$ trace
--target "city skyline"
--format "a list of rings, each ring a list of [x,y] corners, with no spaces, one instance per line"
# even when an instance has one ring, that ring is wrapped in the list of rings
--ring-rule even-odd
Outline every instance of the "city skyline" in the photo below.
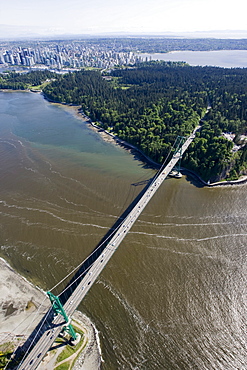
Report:
[[[107,33],[146,34],[193,33],[204,34],[208,37],[220,35],[235,34],[242,38],[247,30],[245,15],[247,8],[245,0],[235,0],[234,3],[228,0],[134,0],[104,0],[92,0],[88,2],[81,0],[44,0],[40,1],[26,0],[8,0],[1,8],[0,38],[9,37],[36,36],[42,36],[82,34],[94,35]]]

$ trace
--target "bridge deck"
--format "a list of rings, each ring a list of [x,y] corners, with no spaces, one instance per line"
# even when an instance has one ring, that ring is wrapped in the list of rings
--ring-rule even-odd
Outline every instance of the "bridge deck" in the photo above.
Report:
[[[93,284],[112,256],[137,219],[163,182],[193,140],[196,132],[201,127],[199,126],[194,130],[193,134],[189,136],[178,152],[174,154],[168,165],[160,170],[138,202],[123,221],[121,223],[114,234],[108,241],[103,251],[92,265],[84,277],[72,293],[67,301],[64,305],[64,309],[70,318]],[[60,333],[65,323],[64,318],[60,315],[53,317],[52,308],[47,313],[41,331],[42,333],[40,337],[35,343],[34,347],[19,366],[18,369],[23,370],[32,369],[36,369],[43,358],[52,345],[55,340]]]

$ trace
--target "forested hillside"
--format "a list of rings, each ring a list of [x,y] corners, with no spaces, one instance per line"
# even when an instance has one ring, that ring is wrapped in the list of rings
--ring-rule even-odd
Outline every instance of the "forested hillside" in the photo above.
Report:
[[[33,86],[38,86],[45,82],[47,80],[49,80],[56,76],[56,74],[49,71],[33,71],[29,73],[24,73],[8,72],[0,74],[0,89],[25,90]]]
[[[32,73],[20,76],[12,74],[4,80],[5,86],[17,83],[26,85],[28,77],[30,84],[34,80],[40,83],[46,79],[53,80],[43,88],[45,96],[52,101],[81,105],[84,112],[95,122],[102,127],[112,132],[128,142],[135,145],[154,160],[161,163],[166,157],[178,135],[187,136],[204,116],[202,128],[184,156],[182,165],[196,172],[206,181],[213,181],[225,178],[234,179],[247,171],[247,146],[242,135],[247,134],[247,69],[227,69],[215,67],[192,67],[182,63],[160,62],[149,62],[132,68],[116,69],[104,74],[99,71],[88,71],[84,70],[63,75],[45,75],[45,79]],[[228,132],[235,134],[235,143],[225,138],[222,134]],[[208,114],[204,117],[207,107],[211,107]],[[236,151],[236,144],[240,145]]]
[[[98,121],[103,128],[108,129],[116,134],[121,138],[135,145],[156,161],[161,163],[169,151],[177,135],[187,136],[204,116],[208,105],[213,106],[209,114],[205,117],[202,129],[184,157],[183,165],[195,171],[206,181],[212,181],[224,178],[235,178],[247,169],[246,145],[237,152],[232,153],[233,143],[222,136],[222,132],[231,132],[236,134],[237,141],[240,134],[245,134],[247,129],[246,121],[247,109],[247,71],[243,69],[227,69],[212,67],[192,67],[182,63],[151,62],[134,68],[113,70],[110,75],[104,76],[98,71],[82,71],[60,77],[45,88],[44,92],[49,99],[62,102],[80,104],[84,112],[94,121]]]

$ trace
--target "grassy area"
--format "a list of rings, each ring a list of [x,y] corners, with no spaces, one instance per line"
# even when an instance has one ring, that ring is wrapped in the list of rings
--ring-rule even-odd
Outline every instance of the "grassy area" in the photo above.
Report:
[[[70,363],[64,363],[56,367],[56,370],[68,370],[70,366]]]
[[[57,365],[56,370],[68,370],[71,364],[69,360],[70,357],[74,354],[81,348],[84,338],[84,332],[79,328],[74,325],[74,327],[77,333],[81,335],[81,338],[78,344],[74,346],[70,345],[68,340],[65,338],[59,337],[55,340],[56,345],[63,345],[64,347],[63,351],[61,352],[57,358],[56,364],[60,364],[59,363],[64,360],[68,360],[63,364],[59,365]],[[14,350],[14,343],[10,342],[3,343],[5,344],[0,345],[0,370],[5,368]],[[56,348],[52,349],[51,348],[51,352],[55,354],[57,350]],[[72,361],[73,364],[76,360],[78,356]]]
[[[59,355],[57,358],[56,363],[59,364],[60,362],[65,360],[68,359],[68,360],[66,363],[59,365],[54,369],[59,370],[65,370],[69,368],[69,363],[70,365],[69,359],[72,355],[76,353],[81,346],[84,339],[84,332],[74,325],[74,327],[77,333],[81,335],[81,339],[79,343],[77,345],[73,346],[72,346],[68,343],[63,350]],[[64,342],[64,339],[60,338],[57,338],[56,343],[60,343]],[[76,358],[73,360],[73,364],[75,362]]]
[[[0,369],[4,369],[8,362],[14,350],[14,344],[10,342],[8,342],[1,345],[0,346]]]
[[[133,86],[130,84],[122,84],[121,82],[121,78],[117,77],[110,76],[112,77],[103,76],[112,86],[115,89],[119,89],[126,90]]]
[[[40,85],[34,86],[30,84],[28,85],[27,89],[34,91],[42,91],[43,88],[48,85],[51,81],[46,81]]]

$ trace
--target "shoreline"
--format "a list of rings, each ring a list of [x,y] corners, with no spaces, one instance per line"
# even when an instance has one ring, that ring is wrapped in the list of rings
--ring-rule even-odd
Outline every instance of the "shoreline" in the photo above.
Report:
[[[6,344],[6,348],[11,348],[12,351],[23,345],[36,326],[47,311],[50,306],[50,302],[44,291],[30,282],[15,270],[0,256],[0,346]],[[76,325],[80,327],[85,333],[85,346],[83,346],[72,368],[78,370],[99,370],[102,360],[99,339],[97,330],[89,318],[78,310],[72,315]],[[51,350],[45,357],[37,369],[44,369],[52,370],[56,361],[56,354]]]
[[[60,107],[65,110],[72,111],[74,115],[78,118],[83,122],[88,125],[89,128],[100,135],[105,142],[108,142],[122,147],[128,151],[133,155],[138,154],[139,159],[148,165],[156,169],[160,168],[160,165],[147,156],[139,149],[133,145],[119,138],[115,135],[109,132],[98,126],[87,116],[81,111],[81,107],[76,105],[71,105],[60,103],[54,102],[47,100],[52,104]]]
[[[119,138],[115,135],[107,131],[93,123],[89,117],[85,115],[79,106],[63,104],[54,102],[49,102],[51,103],[60,106],[64,109],[68,109],[70,112],[72,109],[76,117],[80,119],[90,127],[93,131],[98,133],[105,141],[113,144],[118,145],[129,151],[133,155],[137,155],[140,160],[144,162],[148,165],[156,169],[160,168],[160,165],[147,156],[139,149],[133,145]],[[241,177],[237,180],[226,180],[212,183],[208,183],[205,181],[197,174],[191,170],[182,167],[181,171],[186,175],[190,175],[196,179],[200,183],[204,186],[211,188],[216,187],[224,186],[243,185],[247,183],[247,175]]]
[[[208,183],[202,179],[200,178],[201,177],[191,170],[184,168],[182,168],[181,171],[182,172],[186,175],[188,175],[194,177],[196,180],[197,181],[202,184],[206,187],[211,188],[215,187],[232,186],[237,185],[237,186],[246,184],[247,182],[247,175],[242,176],[237,180],[228,180],[230,181],[225,180],[213,183]]]
[[[48,101],[49,103],[60,107],[66,110],[67,108],[70,112],[73,111],[74,115],[88,125],[93,131],[98,133],[102,138],[105,141],[122,147],[133,155],[137,155],[138,159],[148,165],[155,169],[159,169],[161,165],[157,163],[150,158],[146,155],[139,149],[133,145],[119,138],[115,135],[107,131],[93,123],[91,119],[81,110],[81,106],[52,101],[53,100],[48,99],[42,91],[22,90],[0,89],[0,92],[25,92],[38,94],[43,95],[44,99]],[[196,179],[200,183],[204,186],[211,187],[211,188],[216,187],[230,186],[239,185],[243,185],[247,183],[247,175],[242,175],[239,179],[235,180],[225,180],[213,183],[209,183],[203,180],[198,174],[191,170],[182,167],[181,171],[186,175],[187,173]]]

